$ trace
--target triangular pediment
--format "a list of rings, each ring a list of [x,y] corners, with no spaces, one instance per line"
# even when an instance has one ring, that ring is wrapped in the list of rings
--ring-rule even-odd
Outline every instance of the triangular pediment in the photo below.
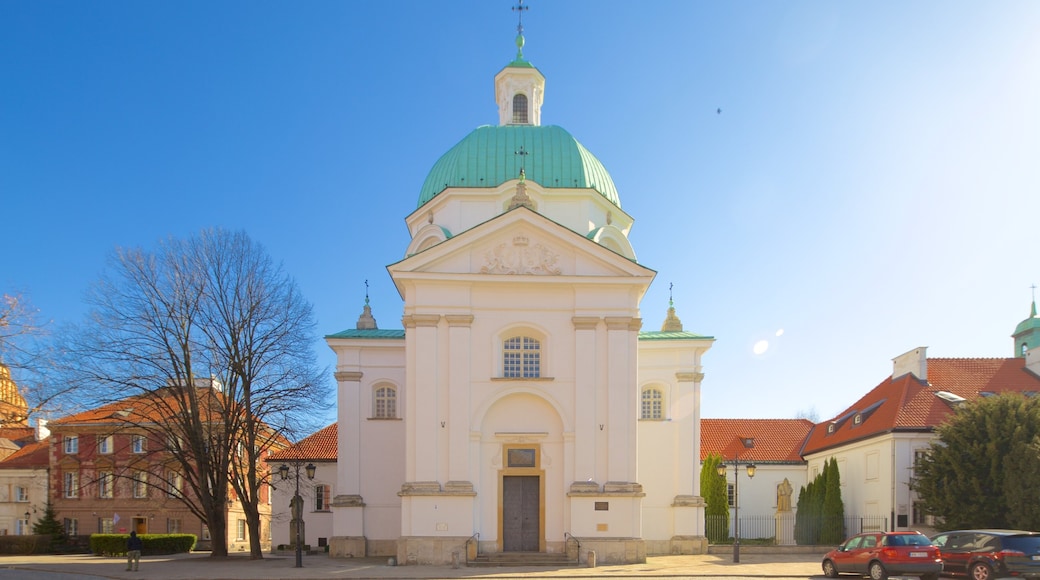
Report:
[[[520,207],[470,229],[420,253],[388,267],[392,275],[408,272],[412,273],[522,276],[641,277],[652,279],[654,271],[642,266],[531,210]]]

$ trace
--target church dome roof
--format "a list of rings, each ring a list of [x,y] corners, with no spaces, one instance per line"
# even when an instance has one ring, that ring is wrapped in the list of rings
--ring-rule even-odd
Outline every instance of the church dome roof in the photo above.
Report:
[[[491,125],[478,127],[442,156],[431,169],[421,189],[417,207],[421,207],[448,187],[496,187],[518,177],[522,165],[527,179],[545,188],[591,188],[618,207],[622,206],[612,178],[600,161],[563,128],[551,125]]]

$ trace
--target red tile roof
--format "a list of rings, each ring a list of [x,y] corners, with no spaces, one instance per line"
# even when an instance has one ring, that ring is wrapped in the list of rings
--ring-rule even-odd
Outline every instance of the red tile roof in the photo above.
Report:
[[[272,454],[265,459],[269,462],[284,460],[324,460],[335,461],[338,457],[338,437],[337,424],[334,423],[301,440],[297,444]]]
[[[952,404],[935,393],[946,392],[968,401],[974,400],[986,393],[1001,393],[1012,392],[1040,394],[1040,377],[1025,369],[1025,360],[1021,358],[927,358],[927,382],[921,381],[909,373],[893,380],[890,376],[836,417],[815,425],[806,442],[803,454],[810,454],[848,443],[895,431],[931,431],[952,414]],[[833,432],[827,432],[833,423]]]
[[[49,438],[40,441],[29,443],[0,462],[0,469],[14,468],[45,467],[49,466]]]
[[[782,462],[804,463],[799,453],[806,436],[814,424],[806,419],[701,419],[701,433],[700,460],[702,461],[711,453],[721,453],[725,460],[731,460],[739,452],[742,459],[749,459],[760,463],[773,462]],[[754,449],[745,449],[741,442],[741,438],[754,437]]]

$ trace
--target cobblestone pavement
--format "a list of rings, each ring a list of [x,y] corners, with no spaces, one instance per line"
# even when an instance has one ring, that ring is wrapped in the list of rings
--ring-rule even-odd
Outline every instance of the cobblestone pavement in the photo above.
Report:
[[[125,559],[87,555],[30,556],[0,556],[0,579],[53,580],[144,579],[151,580],[231,580],[246,579],[269,580],[296,580],[375,579],[379,580],[440,578],[444,579],[565,578],[687,578],[711,579],[758,578],[793,579],[822,578],[819,554],[743,554],[739,564],[733,564],[730,556],[706,555],[649,557],[645,564],[587,567],[547,568],[531,567],[476,568],[441,566],[388,566],[386,558],[331,559],[324,555],[304,556],[303,568],[295,568],[295,558],[267,555],[261,561],[238,555],[216,560],[207,554],[181,555],[143,557],[138,573],[125,571]]]

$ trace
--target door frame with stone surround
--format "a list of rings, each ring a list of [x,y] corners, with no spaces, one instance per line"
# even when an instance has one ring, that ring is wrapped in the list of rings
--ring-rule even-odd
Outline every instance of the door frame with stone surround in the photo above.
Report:
[[[545,473],[541,466],[541,449],[539,444],[503,444],[502,454],[504,458],[503,465],[498,474],[498,551],[503,553],[505,544],[505,477],[538,477],[538,552],[545,552],[545,480]]]

